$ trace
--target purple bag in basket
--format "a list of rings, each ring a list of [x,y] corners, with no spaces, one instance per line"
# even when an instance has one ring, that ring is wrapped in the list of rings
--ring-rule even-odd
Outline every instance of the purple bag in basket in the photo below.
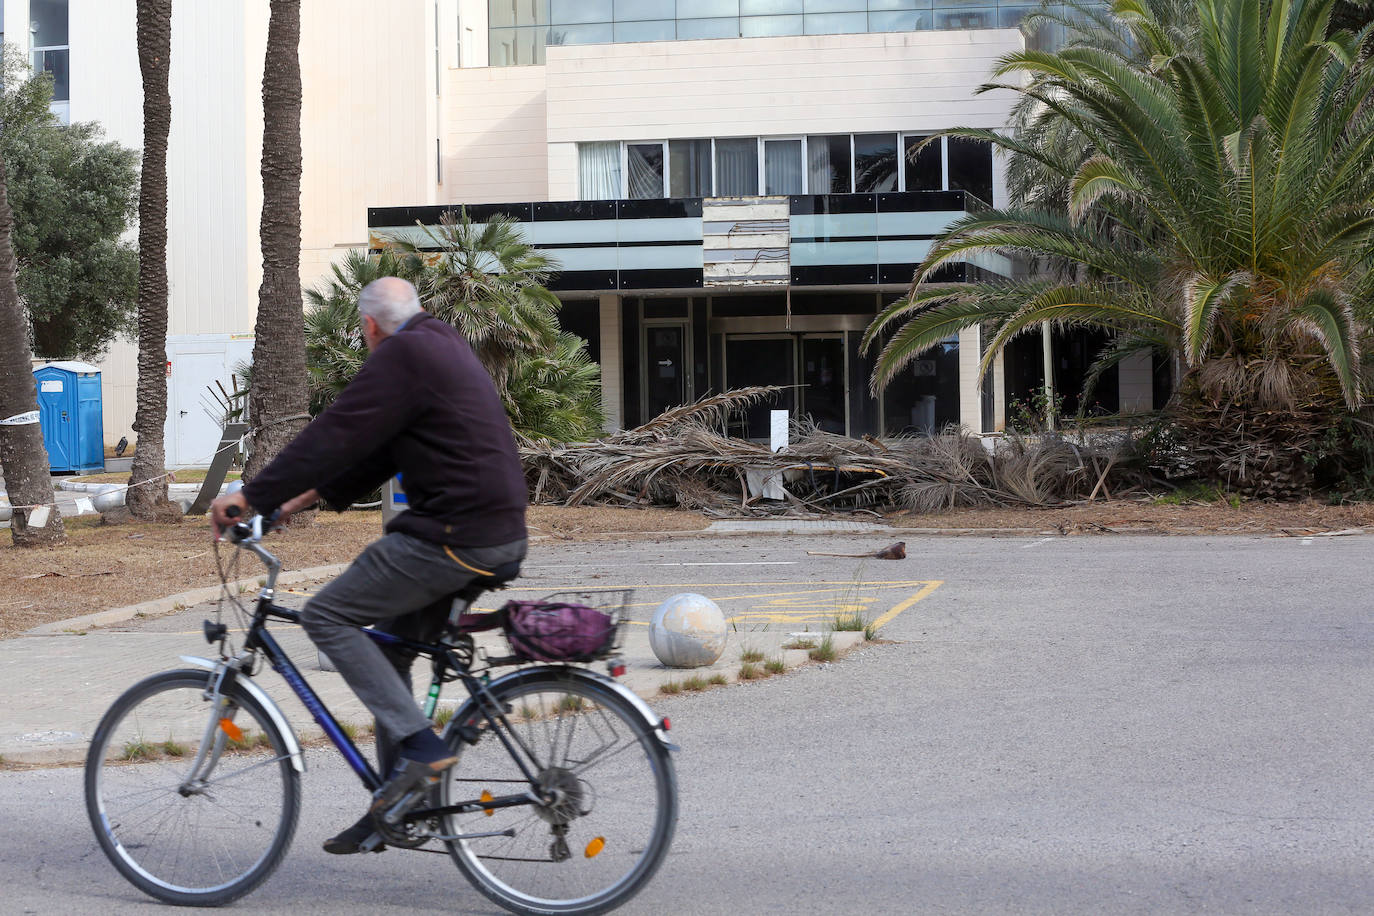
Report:
[[[549,662],[582,662],[594,660],[608,653],[614,647],[616,632],[615,620],[609,615],[584,605],[539,601],[510,601],[501,609],[505,619],[504,632],[512,650],[525,659]]]

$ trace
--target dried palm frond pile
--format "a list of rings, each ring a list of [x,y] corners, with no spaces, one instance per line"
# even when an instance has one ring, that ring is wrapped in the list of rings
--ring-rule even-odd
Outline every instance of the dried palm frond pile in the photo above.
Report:
[[[782,389],[761,387],[731,390],[667,412],[644,425],[593,442],[572,444],[524,443],[521,449],[533,502],[573,506],[589,504],[663,506],[702,510],[713,515],[790,515],[840,511],[913,509],[924,513],[978,505],[1044,505],[1109,493],[1133,482],[1119,457],[1129,445],[1129,438],[1095,441],[1090,447],[1056,437],[1010,438],[991,451],[979,440],[965,433],[890,439],[854,439],[825,432],[806,422],[794,423],[789,447],[774,454],[766,445],[725,435],[727,417]]]

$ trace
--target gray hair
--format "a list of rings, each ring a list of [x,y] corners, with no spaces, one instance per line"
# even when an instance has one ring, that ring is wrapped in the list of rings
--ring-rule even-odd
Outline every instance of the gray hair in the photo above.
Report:
[[[359,296],[358,307],[360,315],[372,317],[382,332],[387,335],[393,334],[410,318],[423,310],[416,289],[409,281],[396,277],[384,277],[366,284]]]

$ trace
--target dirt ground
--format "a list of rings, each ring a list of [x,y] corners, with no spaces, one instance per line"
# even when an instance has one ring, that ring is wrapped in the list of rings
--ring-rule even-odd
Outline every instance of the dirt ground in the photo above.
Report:
[[[0,531],[0,638],[10,638],[38,625],[165,596],[218,583],[213,542],[204,519],[189,519],[178,525],[131,524],[107,525],[94,516],[67,520],[68,544],[59,548],[14,549],[7,532]],[[1374,504],[1335,506],[1316,503],[1217,505],[1161,505],[1146,501],[1119,500],[1046,509],[978,509],[931,515],[898,514],[886,520],[894,526],[950,530],[1027,529],[1038,532],[1109,536],[1114,533],[1301,535],[1374,528]],[[652,509],[533,507],[528,518],[532,536],[577,541],[704,529],[710,520],[698,513]],[[380,512],[319,513],[314,521],[272,536],[271,548],[290,570],[348,562],[381,533]],[[240,571],[245,578],[256,573],[250,556]]]

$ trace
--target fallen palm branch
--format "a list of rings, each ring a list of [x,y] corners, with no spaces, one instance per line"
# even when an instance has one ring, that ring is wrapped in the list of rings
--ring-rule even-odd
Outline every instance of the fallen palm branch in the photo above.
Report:
[[[1101,440],[1091,446],[1052,436],[1007,438],[993,451],[967,433],[953,432],[934,437],[850,438],[826,432],[807,422],[793,423],[789,447],[775,453],[762,443],[726,436],[729,416],[781,391],[774,386],[727,391],[669,411],[641,426],[586,443],[522,442],[521,452],[534,502],[567,505],[665,506],[700,510],[717,517],[748,515],[804,515],[845,511],[885,512],[904,509],[925,513],[969,506],[1059,505],[1111,486],[1118,491],[1133,484],[1120,441]]]

